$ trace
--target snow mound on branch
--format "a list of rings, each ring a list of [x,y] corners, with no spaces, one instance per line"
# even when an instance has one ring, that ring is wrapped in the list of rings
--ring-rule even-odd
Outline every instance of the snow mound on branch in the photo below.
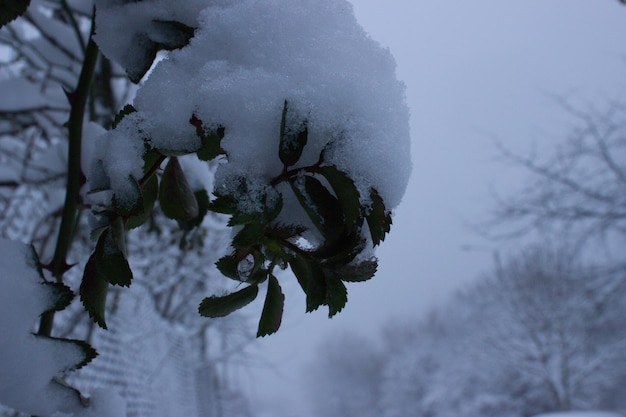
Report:
[[[174,153],[195,152],[201,144],[190,118],[194,115],[207,127],[225,127],[225,135],[222,144],[229,161],[218,169],[216,186],[228,186],[235,177],[243,176],[261,189],[281,173],[283,167],[278,156],[280,124],[284,102],[288,102],[287,129],[297,130],[305,120],[308,128],[308,142],[298,166],[314,165],[324,147],[329,148],[324,161],[348,173],[364,196],[368,196],[370,187],[378,190],[388,208],[395,208],[403,196],[411,170],[410,156],[409,115],[405,101],[403,84],[396,79],[394,59],[389,52],[371,39],[357,22],[350,4],[343,0],[250,0],[234,2],[209,2],[198,18],[198,27],[189,45],[169,53],[166,59],[160,61],[139,90],[134,105],[138,111],[127,124],[106,135],[114,150],[125,141],[143,141],[146,137],[152,147]],[[124,184],[131,173],[126,167],[137,163],[140,156],[131,152],[132,146],[124,146],[124,152],[112,152],[103,163],[112,184]],[[107,32],[103,23],[99,30],[99,43],[115,57],[123,53],[124,43],[111,47],[108,38],[118,38],[118,32]],[[163,1],[146,1],[132,4],[137,11],[145,9],[142,22],[155,18],[148,5],[162,5]],[[125,5],[110,15],[121,19]],[[138,134],[132,135],[132,125]]]

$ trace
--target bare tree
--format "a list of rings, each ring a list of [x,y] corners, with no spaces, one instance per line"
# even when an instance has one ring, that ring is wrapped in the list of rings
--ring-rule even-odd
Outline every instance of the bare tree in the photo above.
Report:
[[[600,245],[611,253],[617,254],[616,262],[626,265],[622,249],[626,241],[626,103],[613,101],[601,108],[591,107],[582,109],[561,100],[562,107],[574,117],[576,127],[570,131],[563,143],[559,144],[548,154],[542,152],[523,157],[502,146],[498,146],[505,162],[522,168],[528,176],[523,188],[511,194],[497,197],[496,209],[487,228],[491,236],[504,236],[513,237],[527,234],[532,231],[537,232],[542,236],[550,236],[581,246]]]
[[[544,247],[532,247],[505,263],[497,265],[494,275],[486,279],[464,296],[474,312],[475,318],[483,323],[476,349],[491,360],[497,358],[502,366],[517,370],[523,378],[549,395],[547,405],[553,410],[565,410],[598,406],[598,392],[611,389],[626,372],[626,331],[621,324],[626,297],[624,290],[607,296],[603,278],[595,268],[588,269],[578,261],[576,255],[566,250],[556,250]]]

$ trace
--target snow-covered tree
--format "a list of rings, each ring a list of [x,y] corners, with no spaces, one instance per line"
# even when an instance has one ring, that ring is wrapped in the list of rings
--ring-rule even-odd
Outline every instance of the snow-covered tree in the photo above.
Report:
[[[319,377],[312,380],[312,403],[331,404],[332,395],[318,395],[319,388],[348,402],[343,408],[354,409],[363,404],[349,404],[349,398],[358,398],[352,393],[370,393],[372,372],[367,369],[376,362],[378,378],[374,404],[367,407],[387,417],[413,416],[448,417],[461,415],[469,417],[497,416],[504,417],[525,417],[542,412],[575,409],[611,409],[624,412],[624,390],[622,382],[626,376],[626,330],[622,324],[626,295],[623,291],[607,292],[606,280],[615,278],[603,275],[605,270],[587,267],[568,251],[537,247],[519,253],[497,266],[494,271],[470,285],[423,319],[393,322],[383,331],[384,349],[376,351],[378,362],[368,355],[365,343],[326,342],[332,349],[321,350],[315,363],[337,368],[332,382]],[[342,364],[349,364],[350,373],[341,371]]]
[[[408,119],[402,84],[395,79],[393,58],[363,32],[346,1],[308,1],[197,0],[181,3],[163,0],[115,1],[34,0],[30,2],[4,2],[0,9],[0,41],[4,47],[0,127],[2,170],[0,174],[2,235],[34,244],[37,255],[24,265],[61,295],[63,302],[42,302],[38,341],[53,334],[76,335],[104,348],[100,357],[78,373],[66,374],[94,357],[83,342],[85,357],[33,372],[74,403],[38,398],[27,381],[21,386],[19,400],[0,382],[0,401],[29,413],[52,415],[56,410],[90,416],[106,402],[96,390],[98,376],[109,371],[110,384],[127,384],[128,415],[166,415],[170,398],[178,397],[186,415],[220,414],[220,404],[203,404],[188,386],[156,399],[143,391],[165,389],[149,376],[164,371],[190,384],[209,383],[213,398],[236,398],[228,387],[211,385],[218,373],[209,348],[217,335],[224,346],[239,345],[248,338],[248,331],[234,332],[233,321],[207,321],[196,314],[220,318],[250,303],[264,286],[267,291],[256,335],[264,337],[280,327],[284,300],[278,270],[291,268],[306,295],[307,312],[328,305],[329,317],[342,310],[347,300],[345,282],[368,280],[376,271],[375,250],[391,227],[391,211],[400,201],[410,173]],[[151,369],[144,359],[174,353],[181,356],[173,368]],[[66,381],[94,394],[90,406],[81,411],[77,405],[90,403]],[[27,251],[3,240],[6,253]],[[3,372],[16,357],[4,354],[0,366]],[[232,279],[230,284],[214,284],[217,273]],[[66,304],[72,291],[79,293],[81,303]],[[232,401],[228,408],[244,416],[245,408]],[[18,289],[6,293],[7,300],[19,299]],[[10,350],[20,359],[28,358],[19,348]],[[61,339],[48,339],[65,351]],[[120,402],[116,400],[112,413],[119,415]],[[45,408],[31,409],[29,400]],[[8,337],[6,347],[19,339]]]

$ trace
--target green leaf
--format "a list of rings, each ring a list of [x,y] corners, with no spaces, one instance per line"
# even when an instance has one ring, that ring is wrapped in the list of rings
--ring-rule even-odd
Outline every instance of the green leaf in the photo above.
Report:
[[[125,255],[125,248],[119,235],[112,226],[103,232],[99,239],[94,253],[95,257],[95,265],[99,274],[104,280],[113,285],[130,286],[133,275]]]
[[[390,231],[392,220],[390,211],[386,210],[382,197],[379,194],[377,190],[370,188],[371,207],[369,213],[366,217],[372,239],[373,245],[375,246],[385,239],[385,235]]]
[[[286,121],[288,105],[287,101],[285,100],[282,114],[280,130],[279,157],[282,163],[287,167],[291,166],[297,163],[300,158],[308,140],[308,130],[307,123],[303,122],[298,131],[294,132],[288,131],[286,127]]]
[[[325,302],[329,308],[329,317],[332,317],[343,309],[347,302],[347,290],[344,284],[336,275],[331,273],[326,275],[327,296]]]
[[[208,208],[212,211],[217,213],[228,214],[233,214],[237,211],[238,205],[237,199],[231,195],[216,195],[214,199],[210,202]]]
[[[132,190],[130,198],[126,198],[120,202],[116,195],[113,195],[112,202],[114,212],[122,216],[126,217],[140,214],[142,212],[144,205],[141,189],[137,180],[132,176],[128,176],[127,182]],[[130,200],[131,204],[126,203]]]
[[[67,286],[61,283],[46,281],[44,276],[39,258],[33,245],[27,245],[29,254],[27,256],[25,260],[27,266],[31,268],[37,272],[42,281],[42,284],[47,286],[50,294],[52,294],[51,302],[47,309],[43,313],[51,311],[60,311],[67,307],[70,304],[74,297],[72,290]]]
[[[315,251],[315,256],[323,261],[324,266],[332,268],[341,267],[348,264],[353,261],[356,256],[362,252],[365,247],[366,242],[358,231],[351,233],[346,233],[340,236],[336,239],[332,241],[328,241],[322,246]]]
[[[70,368],[67,369],[67,371],[73,370],[77,370],[85,366],[98,356],[97,351],[90,344],[85,341],[81,340],[64,338],[48,337],[48,336],[37,335],[35,336],[47,338],[61,343],[70,344],[80,349],[83,356],[83,359],[79,362],[75,364]],[[72,388],[68,385],[67,387]]]
[[[135,32],[130,43],[131,48],[126,56],[126,62],[123,63],[130,80],[135,83],[139,82],[151,67],[159,50],[171,50],[181,48],[188,44],[194,33],[194,28],[188,26],[180,22],[155,20],[152,23],[153,30],[149,34],[144,32]]]
[[[201,225],[208,211],[210,202],[208,192],[204,189],[200,190],[196,191],[195,190],[194,195],[198,204],[199,211],[197,216],[189,221],[179,220],[179,226],[184,230],[190,230]]]
[[[353,180],[344,172],[339,170],[333,166],[326,166],[319,168],[319,173],[324,176],[333,189],[341,206],[345,219],[346,227],[349,232],[361,226],[362,220],[360,214],[361,210],[360,201],[360,194]]]
[[[171,157],[162,174],[159,192],[159,200],[162,211],[168,217],[173,219],[189,221],[195,218],[199,215],[199,206],[193,191],[190,186],[176,157]]]
[[[82,280],[79,291],[81,301],[85,309],[88,313],[91,319],[104,329],[107,329],[105,318],[107,291],[108,293],[108,283],[99,272],[96,263],[95,254],[92,254],[89,259],[85,267]]]
[[[124,117],[137,111],[131,104],[127,104],[116,114],[112,123],[112,129],[115,129],[120,122],[124,119]]]
[[[342,281],[349,282],[361,282],[366,281],[372,278],[375,274],[377,270],[378,265],[377,260],[375,258],[353,265],[347,265],[335,271]]]
[[[263,337],[275,333],[279,328],[281,324],[284,307],[285,296],[282,292],[281,288],[277,279],[274,275],[270,274],[269,277],[267,292],[261,317],[259,323],[257,334],[257,337]]]
[[[152,212],[157,198],[159,186],[157,177],[156,175],[152,175],[141,188],[143,208],[141,212],[128,218],[126,225],[128,229],[133,229],[145,223],[145,222],[150,216]]]
[[[223,275],[227,277],[235,280],[240,281],[240,276],[239,278],[237,267],[239,262],[236,258],[234,254],[232,255],[228,255],[221,258],[215,263],[217,268]]]
[[[263,239],[264,235],[264,226],[256,223],[252,223],[245,226],[235,235],[231,243],[234,248],[248,248],[260,244]]]
[[[153,34],[153,40],[159,45],[159,49],[170,50],[178,49],[186,46],[194,35],[195,29],[177,21],[153,20],[153,27],[158,28],[158,34]]]
[[[297,183],[290,182],[292,188],[300,204],[304,209],[316,227],[326,240],[333,240],[340,236],[344,228],[343,214],[339,202],[320,181],[311,176],[307,175],[297,180]],[[299,184],[301,180],[304,184]]]
[[[313,259],[297,254],[289,260],[289,264],[303,290],[306,295],[306,312],[311,312],[318,309],[320,305],[325,304],[326,294],[326,282],[324,272],[320,265]]]
[[[196,129],[196,133],[201,140],[202,147],[196,152],[199,159],[204,161],[208,161],[213,159],[220,155],[225,153],[221,146],[221,141],[224,137],[225,133],[225,127],[220,126],[215,129],[206,129],[203,125],[202,121],[194,114],[189,121]]]
[[[199,312],[202,316],[214,318],[219,317],[224,317],[241,308],[247,305],[257,297],[258,293],[258,285],[251,285],[236,292],[223,296],[213,296],[205,298],[201,303],[199,307]]]
[[[283,200],[281,195],[279,193],[276,198],[270,199],[266,193],[260,199],[261,204],[260,206],[261,210],[259,211],[244,212],[237,209],[232,215],[227,224],[227,225],[231,227],[239,225],[245,225],[254,224],[267,225],[279,215],[283,206]]]
[[[266,235],[269,237],[275,238],[279,240],[286,240],[292,238],[298,237],[307,230],[305,227],[297,225],[274,225],[267,229]]]
[[[160,166],[165,156],[155,149],[149,149],[143,154],[142,158],[144,162],[143,173],[146,174],[151,171],[155,171],[158,167],[157,164]]]
[[[44,284],[50,287],[52,291],[55,302],[53,308],[46,311],[60,311],[64,309],[69,306],[74,297],[74,294],[71,289],[67,286],[61,283],[55,282],[44,282]]]
[[[24,14],[29,6],[31,0],[3,0],[0,3],[0,27],[4,26],[18,17]]]

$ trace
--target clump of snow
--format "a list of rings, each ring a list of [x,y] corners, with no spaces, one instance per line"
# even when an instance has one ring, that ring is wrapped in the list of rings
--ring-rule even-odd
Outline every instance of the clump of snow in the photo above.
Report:
[[[65,341],[35,336],[32,332],[33,326],[44,311],[52,309],[57,301],[54,290],[43,282],[34,252],[30,246],[5,239],[0,240],[0,323],[0,403],[26,413],[34,415],[52,415],[57,412],[71,413],[76,412],[79,417],[84,408],[77,393],[57,383],[53,379],[64,375],[84,359],[84,353],[78,345]],[[103,403],[103,399],[99,396],[93,404]],[[97,414],[84,414],[84,417],[93,416]],[[100,412],[99,417],[106,415]],[[114,414],[119,417],[125,414]]]
[[[130,207],[138,197],[136,184],[131,179],[139,180],[143,173],[143,161],[142,156],[145,150],[144,140],[147,134],[138,129],[137,125],[143,122],[138,114],[131,114],[119,123],[115,130],[110,131],[98,138],[94,146],[89,178],[91,189],[110,188],[115,191],[117,202],[123,206]]]
[[[40,415],[50,415],[71,400],[60,395],[60,390],[51,378],[58,375],[84,359],[80,348],[69,345],[61,345],[49,339],[38,338],[31,333],[35,321],[42,312],[53,307],[55,300],[50,287],[45,286],[37,269],[31,248],[24,244],[7,240],[0,240],[0,265],[2,290],[0,294],[0,358],[0,403],[28,413]]]
[[[207,127],[225,127],[225,135],[222,145],[227,154],[228,163],[221,165],[216,174],[216,187],[226,187],[243,174],[252,189],[262,190],[283,170],[278,155],[280,124],[285,99],[288,104],[287,129],[296,130],[306,121],[308,129],[308,142],[298,166],[315,164],[323,148],[328,148],[325,161],[348,173],[361,191],[365,204],[371,187],[378,190],[388,208],[395,208],[403,196],[411,170],[408,119],[403,84],[396,79],[394,59],[389,52],[370,38],[356,21],[351,5],[344,0],[193,1],[188,8],[159,0],[130,3],[108,0],[95,3],[106,10],[99,16],[98,41],[104,52],[122,62],[132,31],[150,31],[150,20],[179,18],[186,24],[194,24],[189,15],[182,16],[177,9],[197,10],[203,5],[197,19],[197,29],[189,45],[174,51],[158,63],[138,92],[134,104],[138,111],[106,136],[108,150],[100,154],[115,194],[128,193],[124,185],[127,177],[136,173],[144,138],[151,147],[170,152],[195,152],[201,145],[190,119],[193,114]]]
[[[73,414],[73,417],[122,417],[126,416],[126,401],[116,392],[103,389],[95,389],[91,396],[89,398],[89,407],[84,407]]]

